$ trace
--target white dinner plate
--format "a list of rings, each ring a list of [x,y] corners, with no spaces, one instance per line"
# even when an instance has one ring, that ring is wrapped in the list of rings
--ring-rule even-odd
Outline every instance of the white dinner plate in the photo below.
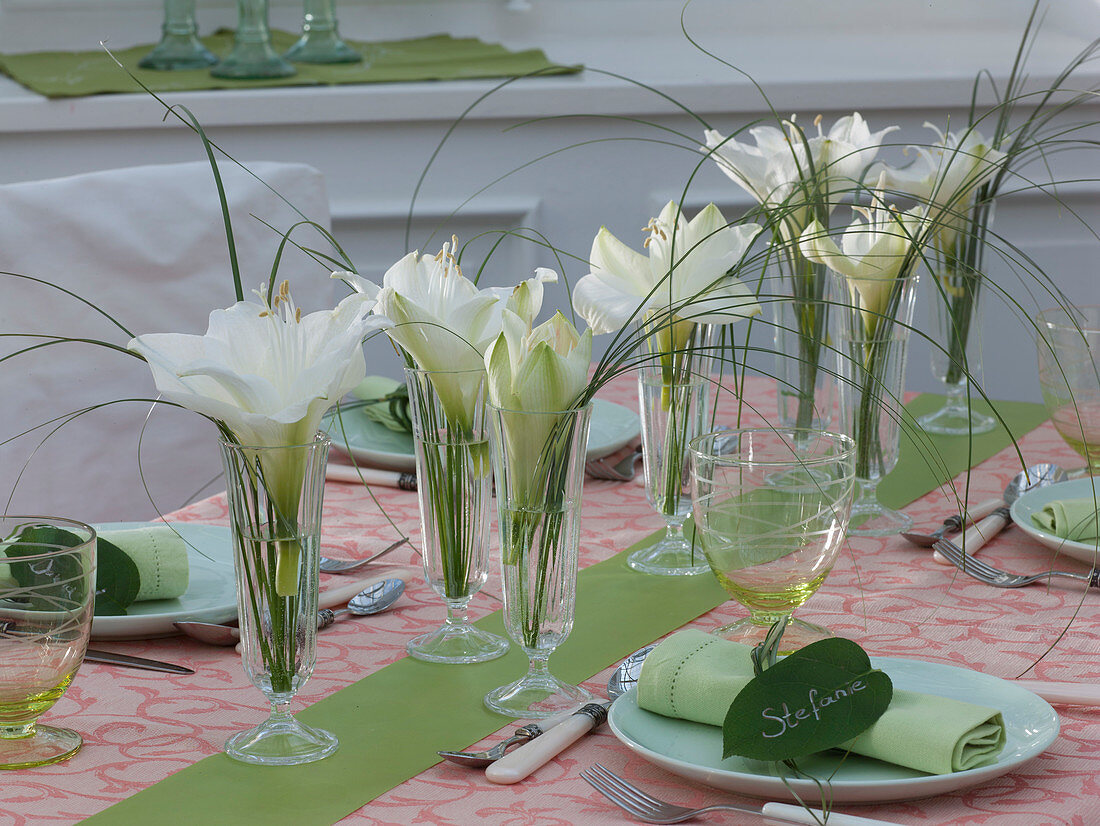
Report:
[[[98,616],[93,618],[91,633],[92,639],[147,639],[174,635],[178,633],[171,623],[185,619],[221,623],[237,617],[236,590],[232,559],[232,539],[229,527],[187,523],[169,523],[188,544],[189,582],[187,590],[180,598],[134,602],[123,616]],[[106,523],[95,526],[99,529],[124,529],[148,527],[150,523]]]
[[[1055,739],[1060,729],[1057,715],[1048,703],[1020,686],[986,674],[952,666],[897,658],[871,657],[872,663],[889,675],[895,687],[975,702],[1001,710],[1006,727],[1007,743],[995,764],[950,774],[933,775],[851,754],[846,759],[841,751],[830,751],[798,760],[800,769],[821,779],[832,776],[830,791],[835,803],[877,803],[935,796],[980,784],[1011,771],[1044,751]],[[615,701],[610,713],[610,726],[616,737],[636,754],[680,776],[724,790],[760,798],[797,802],[792,791],[811,801],[820,799],[820,793],[813,780],[788,778],[789,789],[776,771],[776,764],[737,757],[722,760],[722,728],[664,717],[641,709],[636,703],[636,688]]]
[[[1034,489],[1018,498],[1011,507],[1011,515],[1014,522],[1021,530],[1045,546],[1091,565],[1095,565],[1098,547],[1096,542],[1089,543],[1064,539],[1040,528],[1032,521],[1032,515],[1040,512],[1049,503],[1058,499],[1071,499],[1088,498],[1095,495],[1100,497],[1100,477],[1072,480]]]
[[[369,419],[357,408],[341,411],[341,421],[335,421],[335,413],[328,414],[322,422],[322,428],[332,440],[334,446],[353,456],[356,461],[368,466],[411,472],[415,470],[413,439],[410,433],[393,431]],[[628,444],[640,435],[640,421],[636,412],[621,405],[598,399],[594,402],[587,453],[588,460],[608,455]]]

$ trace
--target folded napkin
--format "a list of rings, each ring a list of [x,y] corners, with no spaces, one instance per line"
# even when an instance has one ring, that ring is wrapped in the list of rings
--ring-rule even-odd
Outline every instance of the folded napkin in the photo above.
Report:
[[[183,540],[170,526],[151,524],[147,527],[124,529],[109,529],[97,531],[99,538],[112,543],[135,563],[139,573],[140,585],[135,601],[178,598],[187,591],[189,580],[187,546]]]
[[[388,377],[380,376],[367,376],[352,390],[352,395],[361,400],[374,403],[365,405],[361,409],[366,417],[396,432],[412,433],[412,424],[408,408],[408,394],[404,384]]]
[[[943,774],[979,767],[993,762],[1006,743],[1002,716],[997,710],[946,698],[895,689],[888,710],[867,730],[845,746],[854,753],[934,774]],[[638,684],[639,707],[663,715],[721,727],[733,699],[754,676],[749,647],[695,630],[684,630],[673,635],[656,647],[645,660]]]
[[[1100,512],[1097,508],[1097,499],[1091,498],[1057,500],[1050,502],[1040,511],[1031,515],[1033,523],[1038,527],[1063,539],[1073,541],[1094,542],[1100,539]]]

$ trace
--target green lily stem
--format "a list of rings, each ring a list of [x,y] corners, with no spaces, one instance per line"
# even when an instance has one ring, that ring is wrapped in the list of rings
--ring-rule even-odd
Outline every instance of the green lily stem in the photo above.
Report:
[[[993,209],[993,201],[979,198],[971,208],[966,227],[957,233],[953,248],[940,251],[944,270],[939,274],[946,298],[949,327],[947,344],[948,360],[945,382],[950,386],[959,384],[967,375],[966,351],[972,321],[982,283],[982,264],[986,236]]]
[[[827,343],[829,307],[825,300],[829,276],[826,266],[812,263],[796,252],[792,263],[791,288],[797,328],[799,386],[795,426],[799,428],[812,428],[815,415],[815,391],[818,379],[822,349]]]

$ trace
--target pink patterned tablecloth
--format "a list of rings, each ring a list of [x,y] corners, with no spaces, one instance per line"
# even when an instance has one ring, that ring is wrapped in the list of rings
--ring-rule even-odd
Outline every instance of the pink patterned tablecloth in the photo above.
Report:
[[[1029,677],[1091,683],[1100,679],[1100,621],[1095,595],[1071,584],[997,591],[933,562],[929,554],[898,539],[853,538],[830,577],[800,614],[858,642],[873,654],[901,656],[964,666],[1010,679],[1027,672]],[[48,714],[48,722],[75,727],[85,735],[85,748],[68,762],[36,770],[0,773],[0,826],[74,823],[221,749],[229,734],[257,723],[266,713],[259,693],[247,682],[233,649],[211,648],[181,637],[152,641],[97,643],[98,647],[187,664],[197,673],[181,677],[86,663],[66,695]],[[628,820],[578,777],[581,769],[598,760],[660,795],[690,806],[736,797],[683,781],[633,755],[604,727],[518,785],[496,787],[478,773],[442,763],[371,801],[344,821],[359,824],[621,824]],[[1063,732],[1048,751],[1011,774],[969,790],[925,800],[866,807],[857,812],[905,824],[1100,824],[1100,708],[1059,707]],[[413,579],[397,608],[385,615],[338,624],[319,637],[317,669],[300,697],[308,704],[404,656],[404,641],[441,621],[441,604],[420,577]],[[587,480],[583,513],[582,565],[602,560],[662,526],[646,499],[640,480],[624,483]],[[344,557],[365,556],[396,534],[362,486],[331,482],[326,491],[323,552]],[[1010,529],[983,552],[988,561],[1021,571],[1038,570],[1053,562],[1052,553]],[[1020,466],[1014,451],[1005,450],[955,482],[959,491],[968,483],[971,503],[998,495]],[[1054,460],[1070,466],[1079,462],[1047,423],[1021,441],[1025,461]],[[419,542],[416,494],[377,487],[372,491],[391,518]],[[954,504],[938,490],[907,508],[920,527],[933,527]],[[227,524],[224,497],[215,497],[178,512],[173,518]],[[727,603],[692,624],[707,629],[736,617],[743,609]],[[606,397],[634,406],[633,384],[623,379],[607,389]],[[386,559],[379,572],[415,566],[411,551],[403,548]],[[749,399],[758,410],[770,411],[768,383],[751,383]],[[471,606],[476,617],[496,609],[499,604],[483,594]],[[610,665],[587,685],[596,692],[603,689]],[[1059,557],[1059,567],[1084,571],[1087,566]],[[462,747],[460,743],[424,743],[425,748]],[[500,584],[494,577],[486,590],[499,595]]]

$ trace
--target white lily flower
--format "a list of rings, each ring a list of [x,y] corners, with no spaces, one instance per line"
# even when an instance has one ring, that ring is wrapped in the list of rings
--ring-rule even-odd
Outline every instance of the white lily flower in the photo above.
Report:
[[[241,444],[263,447],[311,443],[325,411],[360,382],[366,373],[361,342],[369,331],[387,325],[386,318],[369,314],[375,302],[363,295],[351,295],[332,310],[300,315],[285,284],[271,299],[262,288],[259,302],[245,301],[211,312],[205,336],[166,333],[141,335],[129,342],[128,349],[142,356],[151,368],[155,384],[166,399],[223,423]]]
[[[260,302],[238,302],[228,309],[211,312],[206,335],[148,334],[132,339],[127,348],[143,357],[150,366],[157,389],[168,400],[217,420],[242,446],[275,447],[308,444],[314,441],[323,413],[365,377],[362,341],[367,332],[388,323],[384,317],[370,315],[374,300],[357,294],[344,299],[335,309],[302,315],[291,299],[286,281],[272,298],[263,286],[258,292]],[[285,454],[271,454],[265,459],[263,482],[272,501],[278,506],[281,520],[296,520],[303,467],[286,464]],[[277,594],[289,596],[297,593],[299,549],[297,542],[280,542],[275,575]]]
[[[529,331],[525,320],[510,310],[505,310],[503,316],[503,331],[487,350],[485,357],[490,401],[498,408],[531,412],[547,412],[572,409],[587,384],[587,374],[592,352],[592,331],[587,329],[581,335],[560,311],[549,320]]]
[[[899,278],[908,274],[902,270],[911,266],[917,258],[927,222],[923,209],[916,209],[900,214],[884,204],[881,191],[874,194],[875,205],[870,208],[853,207],[860,216],[842,233],[839,247],[819,222],[813,220],[800,237],[800,247],[803,255],[811,261],[822,264],[845,278],[853,303],[860,309],[866,336],[872,338],[878,321],[887,310],[890,298]]]
[[[959,230],[967,223],[977,187],[998,170],[1006,155],[992,147],[978,130],[971,128],[961,132],[943,132],[927,121],[924,126],[936,132],[938,140],[930,146],[909,146],[918,156],[910,166],[898,169],[884,166],[886,185],[930,206],[937,221],[936,242],[941,249],[951,249],[956,242]]]
[[[519,501],[538,501],[546,492],[546,480],[569,452],[566,448],[578,435],[565,428],[573,415],[565,412],[575,408],[586,385],[592,350],[592,333],[587,328],[582,335],[559,311],[552,319],[529,331],[526,321],[514,312],[505,309],[502,332],[489,348],[485,358],[489,399],[494,406],[501,409],[499,437],[505,440],[510,490]],[[515,550],[505,548],[505,562],[514,557]]]
[[[726,324],[758,314],[761,310],[750,290],[739,279],[726,273],[738,265],[761,228],[755,224],[729,226],[719,209],[711,203],[689,222],[674,202],[669,202],[658,217],[651,220],[645,245],[648,255],[634,251],[603,227],[594,239],[590,257],[591,272],[578,280],[573,293],[573,306],[595,334],[617,331],[632,319],[640,322],[652,314],[672,312],[674,318],[705,324]]]
[[[785,122],[787,133],[775,127],[763,126],[748,130],[756,142],[755,146],[726,137],[714,130],[705,130],[706,146],[724,173],[765,207],[785,209],[779,228],[788,239],[796,239],[813,215],[813,199],[821,197],[830,213],[839,202],[839,194],[852,188],[872,162],[885,136],[899,128],[892,126],[872,133],[861,115],[857,112],[838,119],[826,134],[822,131],[820,115],[815,121],[818,131],[816,136],[808,137],[793,119]]]
[[[453,254],[457,239],[453,239],[434,256],[410,253],[394,264],[384,275],[382,288],[352,273],[333,273],[359,293],[378,296],[375,311],[393,321],[386,333],[413,361],[419,369],[439,374],[431,378],[449,414],[456,423],[469,422],[475,403],[473,396],[479,382],[473,375],[444,377],[444,374],[484,370],[484,352],[502,331],[502,316],[506,302],[530,322],[540,311],[543,297],[543,284],[557,281],[557,273],[541,267],[534,277],[513,288],[479,288],[464,276]]]

